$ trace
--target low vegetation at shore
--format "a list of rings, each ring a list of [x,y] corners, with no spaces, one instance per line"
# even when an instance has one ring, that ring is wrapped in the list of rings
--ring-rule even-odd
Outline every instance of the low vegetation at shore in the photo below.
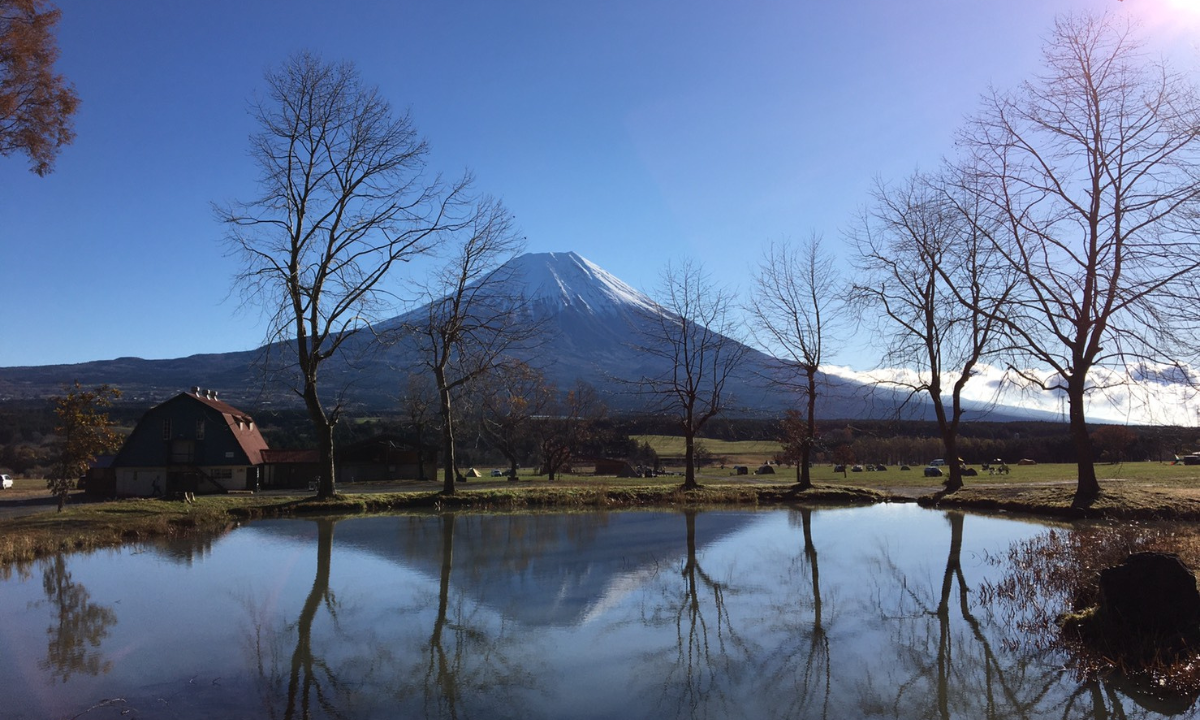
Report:
[[[846,505],[885,502],[895,498],[885,492],[861,488],[820,486],[799,494],[785,485],[714,485],[683,493],[675,482],[639,485],[607,484],[566,484],[555,487],[522,485],[465,489],[450,497],[431,490],[381,493],[346,492],[326,501],[310,497],[269,495],[245,496],[200,496],[193,502],[153,499],[133,499],[75,505],[60,513],[49,511],[0,521],[0,565],[30,561],[56,552],[90,550],[156,538],[222,532],[245,520],[303,515],[372,513],[402,511],[497,511],[521,509],[614,509],[638,507],[693,505],[714,506],[757,506],[798,502]]]
[[[1128,633],[1117,623],[1089,636],[1077,631],[1082,623],[1096,620],[1096,606],[1101,597],[1099,569],[1118,565],[1134,552],[1174,553],[1190,568],[1200,567],[1200,529],[1191,524],[1161,523],[1149,527],[1137,522],[1113,524],[1080,524],[1063,528],[1025,540],[986,558],[987,563],[1009,570],[997,580],[983,583],[978,598],[1004,622],[1020,629],[1022,650],[1034,654],[1058,647],[1069,651],[1072,659],[1068,669],[1083,681],[1113,676],[1168,703],[1182,701],[1182,710],[1190,708],[1200,691],[1200,662],[1193,640],[1182,645],[1167,643],[1149,633]]]

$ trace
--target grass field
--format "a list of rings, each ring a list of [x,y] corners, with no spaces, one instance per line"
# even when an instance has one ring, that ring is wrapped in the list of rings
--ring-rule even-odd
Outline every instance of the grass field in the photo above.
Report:
[[[1096,464],[1096,472],[1100,481],[1119,480],[1141,485],[1174,488],[1200,489],[1200,466],[1171,465],[1153,462],[1114,464]],[[941,484],[941,477],[925,478],[922,465],[903,472],[898,466],[890,466],[884,471],[837,473],[833,472],[831,464],[818,464],[811,469],[814,482],[881,488],[933,487]],[[779,444],[771,441],[728,441],[704,439],[704,445],[714,457],[724,459],[727,467],[711,466],[698,470],[702,479],[714,480],[731,477],[731,465],[749,465],[752,469],[768,461],[780,448]],[[1012,464],[1008,475],[991,475],[974,465],[979,476],[963,478],[968,485],[1011,485],[1061,483],[1074,483],[1077,478],[1075,464],[1041,464],[1027,467]],[[661,456],[669,459],[682,457],[685,443],[681,437],[656,435],[633,436],[639,442],[646,442]],[[792,482],[795,474],[795,467],[776,467],[779,482]],[[771,478],[760,476],[757,480],[770,482]],[[668,469],[676,469],[668,461]]]
[[[715,457],[725,458],[728,464],[758,465],[768,460],[782,449],[778,442],[768,441],[729,441],[710,439],[697,440]],[[660,456],[673,457],[682,457],[684,453],[684,438],[676,436],[654,435],[635,435],[631,438],[640,443],[648,443]]]

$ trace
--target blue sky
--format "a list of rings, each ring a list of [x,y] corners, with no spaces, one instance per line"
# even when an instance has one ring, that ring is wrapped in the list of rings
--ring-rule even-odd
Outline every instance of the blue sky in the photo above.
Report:
[[[161,358],[255,348],[265,336],[262,316],[231,293],[236,260],[228,256],[210,205],[255,194],[255,169],[248,156],[249,102],[263,89],[262,72],[301,48],[353,62],[429,139],[431,166],[452,176],[472,168],[481,190],[504,198],[533,252],[574,250],[638,288],[650,289],[668,260],[692,257],[729,285],[745,288],[765,242],[821,232],[835,253],[876,178],[896,180],[953,152],[953,135],[989,84],[1008,88],[1036,71],[1041,44],[1058,13],[1090,8],[1134,17],[1155,51],[1169,54],[1177,67],[1199,78],[1200,0],[1013,0],[1003,3],[952,0],[797,2],[512,1],[380,2],[63,0],[59,67],[82,97],[74,144],[64,149],[51,176],[38,179],[19,156],[0,160],[0,294],[0,366],[56,364],[126,356]],[[834,361],[866,369],[877,359],[851,342]]]

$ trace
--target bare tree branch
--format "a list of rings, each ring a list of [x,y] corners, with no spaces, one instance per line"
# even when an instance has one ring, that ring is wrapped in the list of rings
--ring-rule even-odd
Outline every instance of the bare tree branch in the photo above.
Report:
[[[1031,362],[1054,371],[1053,379],[1039,384],[1065,390],[1078,468],[1077,503],[1086,503],[1099,492],[1083,404],[1092,368],[1107,367],[1123,372],[1154,362],[1175,365],[1195,352],[1197,273],[1200,269],[1200,103],[1195,86],[1163,64],[1147,59],[1129,29],[1107,16],[1071,16],[1059,20],[1044,53],[1044,73],[1012,93],[991,92],[980,113],[960,135],[973,172],[964,185],[989,218],[988,233],[998,258],[1019,275],[1020,283],[1004,315],[1005,328]]]
[[[322,470],[318,496],[334,495],[333,429],[341,412],[340,399],[329,409],[319,394],[320,367],[387,305],[384,280],[398,264],[433,248],[444,232],[463,226],[462,212],[470,176],[448,185],[424,174],[426,147],[407,115],[397,116],[375,87],[364,86],[356,68],[350,63],[327,63],[307,51],[294,56],[266,75],[269,94],[254,107],[261,131],[251,138],[251,154],[259,167],[261,195],[251,201],[215,208],[232,252],[241,256],[245,267],[236,280],[246,299],[263,307],[269,318],[268,338],[284,355],[284,363],[296,370],[291,387],[303,399],[319,439]]]
[[[641,379],[641,391],[659,411],[672,413],[676,416],[685,439],[685,490],[699,487],[695,477],[695,436],[708,421],[730,405],[731,399],[725,384],[746,354],[747,348],[736,337],[738,333],[732,315],[734,296],[730,291],[717,287],[698,264],[686,261],[665,268],[655,299],[661,311],[648,318],[644,328],[640,350],[650,357],[660,360],[664,370],[660,375]]]

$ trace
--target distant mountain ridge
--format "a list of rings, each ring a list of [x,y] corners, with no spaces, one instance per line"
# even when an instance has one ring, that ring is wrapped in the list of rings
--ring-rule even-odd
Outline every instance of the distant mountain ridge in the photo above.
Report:
[[[636,381],[663,373],[662,361],[636,349],[654,335],[646,327],[660,310],[653,300],[597,265],[573,252],[521,254],[504,266],[505,276],[519,278],[514,294],[547,330],[546,342],[522,359],[537,367],[564,392],[581,379],[595,386],[612,409],[619,412],[644,410],[644,399],[636,394]],[[127,401],[153,403],[195,386],[220,390],[223,399],[246,408],[300,404],[287,385],[257,369],[266,348],[248,351],[205,354],[166,360],[123,358],[68,365],[0,368],[0,400],[40,398],[58,394],[63,383],[76,380],[89,385],[106,383],[123,389]],[[347,343],[345,357],[323,368],[323,392],[327,398],[341,391],[350,404],[373,410],[395,409],[408,369],[417,364],[409,343],[401,341],[376,349],[372,333],[363,333]],[[761,352],[748,348],[744,361],[727,384],[732,400],[727,417],[777,416],[799,404],[799,396],[765,381],[778,371],[776,360]],[[819,396],[818,415],[827,419],[884,418],[893,416],[907,396],[897,391],[864,385],[832,375],[823,375],[823,394]],[[989,413],[988,420],[1045,419],[1042,415],[1015,408],[996,408]],[[929,419],[933,415],[927,402],[909,402],[906,417]],[[379,327],[398,328],[408,319],[422,317],[424,309],[418,308],[381,323]],[[980,419],[990,408],[971,405],[970,415]]]

